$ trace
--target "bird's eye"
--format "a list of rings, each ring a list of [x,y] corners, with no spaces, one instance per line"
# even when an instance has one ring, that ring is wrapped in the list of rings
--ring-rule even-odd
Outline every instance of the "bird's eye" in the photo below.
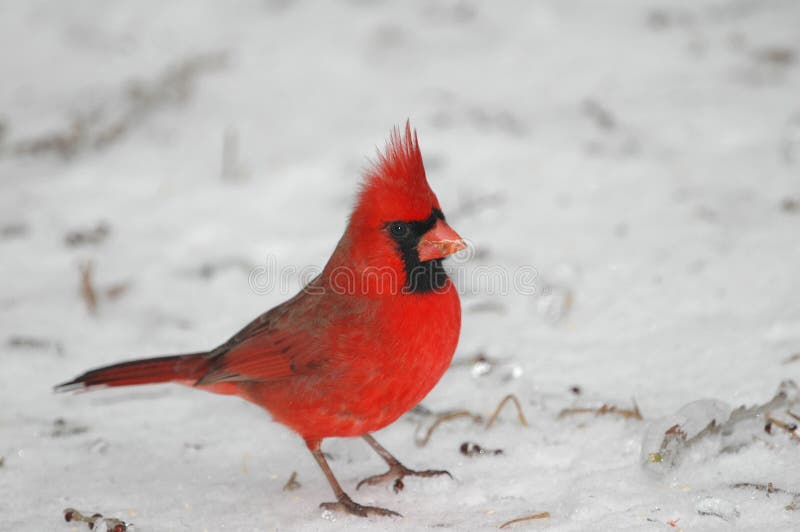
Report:
[[[404,223],[394,223],[390,224],[390,231],[393,236],[397,237],[401,237],[405,236],[408,232],[408,226]]]

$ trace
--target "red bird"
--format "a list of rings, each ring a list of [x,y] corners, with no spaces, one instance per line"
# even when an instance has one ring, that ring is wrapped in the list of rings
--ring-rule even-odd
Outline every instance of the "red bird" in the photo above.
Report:
[[[223,344],[208,352],[135,360],[93,370],[55,388],[59,391],[89,388],[175,382],[215,393],[237,395],[258,405],[302,437],[330,483],[338,502],[321,504],[321,508],[344,511],[357,515],[400,515],[390,510],[355,503],[341,488],[320,449],[325,437],[363,437],[390,467],[386,473],[362,480],[357,486],[395,480],[395,487],[401,489],[403,476],[450,475],[445,471],[413,471],[402,464],[369,434],[397,420],[426,396],[449,366],[458,341],[461,317],[459,295],[442,266],[443,258],[467,247],[459,236],[446,222],[437,198],[428,185],[416,134],[407,123],[404,136],[395,128],[384,152],[366,175],[346,229],[324,270],[293,298],[262,314]]]

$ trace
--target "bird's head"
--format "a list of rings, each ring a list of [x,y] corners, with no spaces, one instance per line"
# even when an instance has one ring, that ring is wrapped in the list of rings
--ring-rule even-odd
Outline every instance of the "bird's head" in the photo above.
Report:
[[[423,293],[446,287],[448,280],[441,263],[444,258],[465,248],[465,242],[446,222],[438,199],[428,184],[416,134],[407,122],[404,133],[393,129],[385,150],[366,173],[358,198],[340,247],[346,248],[347,260],[362,278],[355,283],[366,290],[388,292],[394,287],[406,293]]]

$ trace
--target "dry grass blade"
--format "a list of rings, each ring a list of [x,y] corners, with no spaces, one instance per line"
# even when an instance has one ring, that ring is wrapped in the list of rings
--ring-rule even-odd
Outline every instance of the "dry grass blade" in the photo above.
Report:
[[[88,311],[92,314],[96,314],[98,298],[92,282],[93,264],[90,260],[83,263],[79,266],[81,278],[80,283],[80,293]]]
[[[68,231],[64,238],[65,244],[70,247],[75,247],[87,245],[97,245],[103,243],[108,237],[110,233],[110,226],[104,222],[100,222],[93,227]]]
[[[509,394],[501,400],[494,412],[487,421],[486,428],[489,429],[493,425],[503,408],[509,401],[513,402],[517,409],[518,417],[519,420],[522,425],[528,427],[528,422],[524,415],[519,399],[513,394]]]
[[[467,410],[458,410],[437,415],[435,420],[427,430],[422,438],[418,438],[415,442],[417,446],[424,447],[429,441],[432,435],[442,423],[465,417],[469,417],[476,423],[483,423],[483,417]],[[520,401],[514,394],[510,394],[502,399],[484,427],[488,429],[493,425],[505,405],[510,401],[514,403],[516,407],[520,423],[524,426],[529,426],[522,409]],[[417,429],[418,433],[421,425]]]
[[[457,419],[467,417],[473,419],[473,421],[478,422],[482,421],[482,417],[467,410],[462,410],[460,411],[451,412],[438,415],[432,425],[428,428],[423,437],[415,442],[418,447],[424,447],[430,441],[431,437],[437,428],[443,423]]]
[[[105,289],[105,296],[110,300],[115,300],[119,298],[125,294],[129,290],[130,286],[128,283],[117,283]]]
[[[498,526],[499,529],[504,529],[509,527],[512,525],[522,522],[534,520],[548,519],[551,517],[549,512],[541,512],[538,513],[522,517],[510,520]]]
[[[284,485],[282,489],[284,491],[293,491],[300,488],[301,484],[297,480],[297,472],[293,471],[290,476],[290,477]]]
[[[19,347],[33,349],[49,349],[54,343],[50,340],[45,338],[28,336],[23,336],[13,335],[7,340],[7,345],[11,347]]]
[[[644,420],[639,408],[634,400],[632,409],[624,409],[620,408],[615,405],[604,404],[598,408],[570,408],[564,409],[559,413],[558,418],[561,419],[573,415],[588,413],[592,413],[596,415],[616,415],[628,419]]]
[[[770,416],[767,419],[767,424],[765,428],[769,433],[769,427],[773,425],[783,430],[789,434],[794,440],[800,441],[800,436],[797,432],[798,427],[795,423],[789,424],[777,419]]]
[[[791,355],[785,359],[781,362],[785,365],[795,362],[800,361],[800,352]]]
[[[792,493],[780,488],[775,487],[772,482],[766,484],[746,482],[741,482],[730,485],[733,488],[751,488],[760,491],[764,491],[769,494],[776,493]]]
[[[94,280],[94,266],[93,262],[89,260],[79,265],[80,275],[80,294],[90,314],[96,314],[101,301],[114,301],[125,295],[131,286],[130,283],[124,282],[117,283],[106,287],[96,287]]]
[[[761,483],[743,482],[731,484],[731,488],[754,489],[760,491],[764,491],[768,496],[771,494],[784,494],[792,496],[792,502],[788,505],[784,507],[785,510],[792,511],[800,509],[800,493],[787,490],[777,487],[776,488],[772,482],[765,484]]]

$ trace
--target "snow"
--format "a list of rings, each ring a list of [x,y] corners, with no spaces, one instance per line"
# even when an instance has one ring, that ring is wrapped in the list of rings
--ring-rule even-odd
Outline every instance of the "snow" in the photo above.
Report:
[[[762,430],[766,413],[736,427],[731,450],[712,434],[672,467],[653,472],[641,459],[647,430],[669,430],[667,419],[713,416],[771,401],[781,381],[800,378],[800,279],[800,4],[792,0],[607,1],[559,0],[478,3],[456,0],[297,2],[283,0],[228,2],[121,2],[32,0],[0,3],[0,278],[0,530],[86,530],[61,518],[64,507],[131,521],[137,530],[491,529],[518,517],[549,511],[550,517],[512,525],[525,530],[797,530],[800,511],[786,509],[800,490],[800,446],[785,429]],[[490,429],[466,417],[441,424],[424,448],[414,444],[434,418],[413,412],[375,436],[410,467],[448,469],[455,478],[407,479],[400,495],[382,487],[354,490],[359,478],[383,471],[384,465],[361,440],[329,440],[323,446],[339,479],[355,500],[400,511],[404,519],[357,518],[321,512],[317,504],[332,499],[328,484],[299,438],[250,404],[171,385],[54,396],[50,388],[89,368],[137,356],[200,350],[215,346],[256,315],[286,298],[327,259],[344,226],[361,168],[395,125],[409,117],[418,129],[430,180],[453,227],[473,242],[471,259],[450,261],[462,294],[463,330],[454,365],[423,404],[433,413],[466,409],[487,418],[504,396],[518,396],[530,426],[522,426],[509,404]],[[618,415],[558,414],[565,408],[633,407],[635,400],[645,421]],[[253,275],[272,265],[295,270],[269,291],[253,286]],[[79,267],[89,261],[98,302],[93,315],[81,295]],[[93,232],[103,222],[109,231],[98,243],[66,244],[68,232]],[[61,131],[61,151],[31,152],[31,141]],[[470,457],[458,452],[464,441],[504,452]],[[300,488],[281,489],[295,470]],[[791,422],[783,406],[771,415]],[[504,291],[496,272],[508,275]]]

